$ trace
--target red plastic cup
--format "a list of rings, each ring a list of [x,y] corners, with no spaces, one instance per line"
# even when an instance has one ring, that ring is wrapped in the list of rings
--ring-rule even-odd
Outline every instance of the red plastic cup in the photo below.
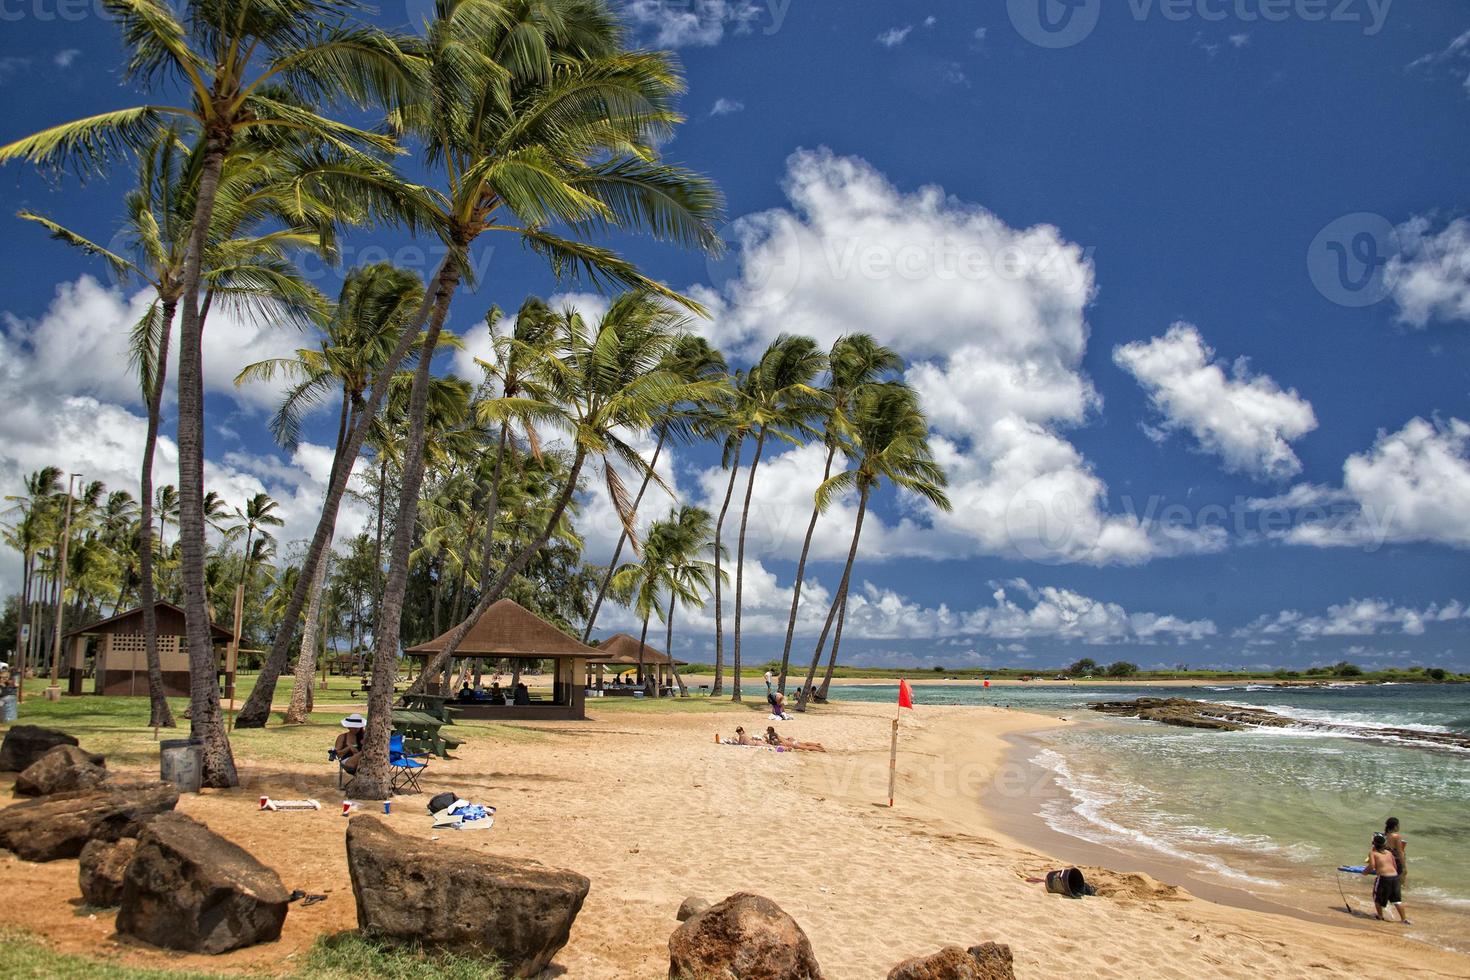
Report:
[[[269,802],[268,797],[262,795],[259,799],[259,808],[264,811],[267,807]]]
[[[353,807],[352,801],[344,800],[342,804],[342,815],[345,816],[349,815]]]

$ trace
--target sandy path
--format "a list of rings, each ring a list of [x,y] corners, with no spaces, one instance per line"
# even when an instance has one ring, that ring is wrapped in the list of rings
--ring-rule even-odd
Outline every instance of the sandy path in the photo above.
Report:
[[[585,723],[547,724],[510,738],[474,737],[455,760],[435,762],[425,785],[500,806],[496,827],[486,834],[443,834],[440,844],[524,856],[587,874],[593,889],[557,964],[568,977],[602,979],[663,977],[676,906],[690,893],[716,900],[741,889],[759,892],[777,901],[807,929],[826,974],[834,979],[881,977],[899,960],[949,943],[1010,942],[1020,976],[1296,977],[1413,974],[1470,977],[1470,960],[1394,937],[1176,898],[1143,879],[1122,883],[1122,896],[1068,902],[1022,879],[1050,863],[994,833],[976,799],[981,789],[1018,776],[1002,767],[1003,735],[1057,723],[1037,716],[986,708],[921,708],[905,715],[898,808],[885,807],[890,706],[843,704],[780,727],[790,735],[821,740],[836,751],[824,756],[715,745],[715,728],[764,727],[764,716],[606,713]],[[241,789],[186,798],[180,808],[232,837],[280,872],[288,887],[330,893],[328,901],[308,909],[293,906],[282,942],[217,958],[178,956],[112,942],[110,915],[76,916],[76,862],[36,865],[0,858],[3,918],[53,938],[62,948],[152,965],[285,972],[318,933],[355,927],[337,795],[327,768],[246,764]],[[255,801],[260,795],[317,797],[328,807],[320,813],[259,813]],[[430,835],[421,797],[399,797],[389,821],[402,832]]]

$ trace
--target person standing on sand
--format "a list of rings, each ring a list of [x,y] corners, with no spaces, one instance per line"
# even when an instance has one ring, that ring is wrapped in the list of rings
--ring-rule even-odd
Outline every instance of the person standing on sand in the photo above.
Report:
[[[764,679],[767,689],[768,695],[774,690],[774,678],[772,670],[768,668],[764,674]]]
[[[1410,925],[1402,900],[1401,882],[1396,858],[1383,834],[1375,833],[1372,840],[1372,846],[1363,873],[1377,875],[1374,890],[1375,918],[1385,921],[1384,910],[1392,903],[1404,925]]]
[[[1394,855],[1401,883],[1405,883],[1407,876],[1407,859],[1406,854],[1407,842],[1400,832],[1400,823],[1397,817],[1390,817],[1385,821],[1384,835],[1389,848]]]

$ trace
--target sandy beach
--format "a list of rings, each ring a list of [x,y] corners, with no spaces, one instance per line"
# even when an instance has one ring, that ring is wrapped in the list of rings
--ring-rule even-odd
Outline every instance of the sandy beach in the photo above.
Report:
[[[688,894],[717,900],[740,890],[762,893],[784,907],[807,930],[826,975],[835,978],[883,977],[897,961],[950,944],[994,940],[1012,945],[1018,975],[1295,977],[1413,975],[1470,977],[1470,958],[1401,939],[1388,927],[1343,926],[1191,897],[1119,860],[1108,870],[1086,868],[1102,894],[1076,902],[1049,894],[1032,879],[1061,864],[1005,832],[1019,813],[996,802],[1040,792],[1026,768],[1008,760],[1009,740],[1059,723],[1055,718],[991,708],[924,707],[903,714],[897,807],[886,807],[890,705],[843,703],[780,726],[786,734],[827,744],[829,755],[721,746],[714,735],[767,724],[764,712],[666,713],[592,707],[589,722],[502,727],[462,726],[468,741],[452,760],[436,760],[424,781],[427,791],[449,790],[499,807],[495,828],[484,834],[440,833],[439,846],[482,849],[573,869],[592,878],[592,892],[557,963],[567,977],[603,980],[664,976],[675,910]],[[240,788],[184,798],[179,808],[233,838],[278,871],[287,887],[327,893],[328,901],[309,908],[292,906],[281,942],[212,958],[165,953],[126,943],[114,935],[110,912],[77,911],[76,861],[29,864],[7,855],[0,863],[5,919],[67,951],[174,969],[285,972],[318,934],[356,927],[344,850],[340,799],[326,766],[254,761],[242,750]],[[421,796],[397,797],[388,823],[406,834],[432,836]],[[258,812],[259,795],[318,798],[325,806],[319,813]]]

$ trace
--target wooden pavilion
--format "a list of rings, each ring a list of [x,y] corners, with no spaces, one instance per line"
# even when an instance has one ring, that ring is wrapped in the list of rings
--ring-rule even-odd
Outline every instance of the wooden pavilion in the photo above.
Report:
[[[142,608],[138,607],[102,620],[63,633],[63,648],[68,670],[68,693],[75,696],[85,693],[85,680],[89,673],[94,678],[93,693],[101,695],[148,696],[146,648]],[[157,641],[163,684],[167,696],[188,697],[190,693],[190,675],[184,609],[172,603],[158,599],[155,604]],[[233,666],[227,653],[233,634],[212,622],[210,628],[218,661],[222,664],[221,676],[227,688],[233,684]]]
[[[616,674],[638,670],[639,660],[639,640],[626,633],[619,633],[601,642],[588,662],[588,687],[604,691],[604,671],[610,669]],[[644,643],[642,661],[644,673],[656,679],[658,690],[662,692],[670,687],[673,681],[673,666],[683,667],[688,665],[686,661],[676,659],[648,643]],[[641,675],[638,679],[640,687],[645,681]]]
[[[585,720],[585,689],[582,682],[588,659],[598,653],[510,599],[502,599],[492,605],[471,629],[454,654],[455,659],[507,660],[523,662],[552,661],[555,665],[550,696],[539,690],[530,694],[530,704],[498,704],[483,700],[453,702],[460,717],[495,720]],[[446,647],[450,632],[435,639],[408,649],[406,655],[426,661]],[[453,696],[455,692],[445,690],[438,678],[430,678],[427,687],[428,693]]]

